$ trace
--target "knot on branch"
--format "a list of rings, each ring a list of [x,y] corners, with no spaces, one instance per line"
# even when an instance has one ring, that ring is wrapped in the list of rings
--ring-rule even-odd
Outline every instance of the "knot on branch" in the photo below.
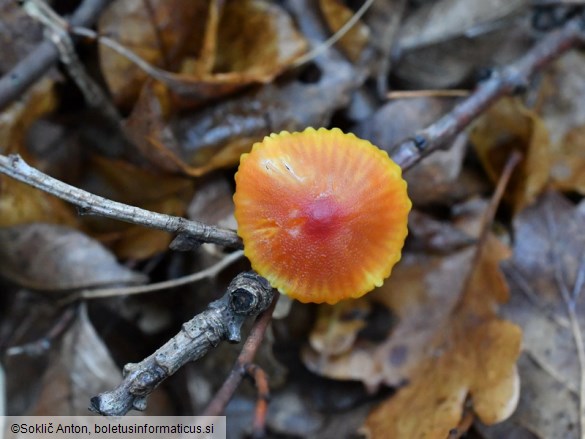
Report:
[[[160,383],[188,362],[197,360],[206,354],[223,340],[238,343],[241,339],[241,328],[246,319],[253,317],[266,310],[272,302],[274,295],[272,288],[266,280],[253,272],[246,272],[235,277],[228,287],[226,293],[219,299],[209,304],[208,308],[183,325],[181,331],[154,353],[139,363],[129,363],[124,368],[124,379],[118,387],[110,391],[102,393],[92,398],[90,410],[108,416],[122,416],[132,409],[145,410],[148,396]]]

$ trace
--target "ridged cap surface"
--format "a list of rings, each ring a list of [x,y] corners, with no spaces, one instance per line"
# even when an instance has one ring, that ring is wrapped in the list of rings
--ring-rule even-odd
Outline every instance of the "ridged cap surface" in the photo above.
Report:
[[[244,243],[244,251],[254,269],[282,293],[303,302],[327,303],[334,304],[343,299],[360,297],[382,283],[389,276],[394,265],[401,257],[401,252],[407,233],[407,219],[411,206],[400,168],[382,151],[369,142],[335,128],[331,130],[307,128],[304,132],[272,134],[254,145],[250,153],[242,155],[239,168],[236,174],[235,211],[239,235]]]

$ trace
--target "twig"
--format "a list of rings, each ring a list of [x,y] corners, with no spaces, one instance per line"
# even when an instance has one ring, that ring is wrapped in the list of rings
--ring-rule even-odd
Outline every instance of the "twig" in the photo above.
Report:
[[[292,64],[292,67],[298,67],[312,60],[324,52],[332,46],[339,40],[352,28],[371,6],[374,0],[366,0],[350,19],[336,32],[327,40],[314,48],[314,49],[300,57]]]
[[[0,155],[0,172],[5,174],[17,180],[47,192],[78,206],[82,214],[98,215],[169,232],[189,235],[201,242],[213,243],[235,248],[242,248],[242,243],[235,231],[214,227],[200,222],[188,220],[184,218],[157,213],[104,198],[67,184],[49,176],[31,167],[18,155],[12,155],[8,156]]]
[[[205,269],[192,274],[175,279],[144,285],[125,287],[82,290],[71,295],[58,303],[64,305],[81,299],[88,300],[117,296],[142,294],[150,292],[173,288],[183,285],[196,282],[206,278],[215,276],[225,268],[243,256],[243,251],[240,250],[227,255],[215,264]]]
[[[227,379],[203,412],[202,416],[217,416],[222,414],[240,383],[244,375],[246,365],[251,364],[262,341],[266,330],[271,320],[272,316],[279,294],[275,292],[273,301],[271,305],[258,319],[255,323]]]
[[[49,69],[59,58],[59,52],[53,41],[45,40],[37,46],[35,50],[15,66],[0,79],[0,111],[4,110],[8,105],[19,97],[32,85],[46,73]],[[91,26],[100,14],[112,0],[84,0],[71,18],[69,23],[73,26]]]
[[[83,95],[88,105],[99,110],[104,116],[115,124],[119,124],[121,118],[117,110],[101,88],[91,77],[86,71],[84,67],[76,53],[74,44],[68,31],[69,24],[60,16],[43,0],[24,0],[23,8],[28,15],[38,21],[45,26],[47,32],[50,40],[54,43],[58,50],[60,55],[60,61],[67,70]]]
[[[513,172],[516,167],[522,160],[522,155],[518,150],[513,150],[511,154],[508,158],[504,166],[493,195],[487,208],[480,227],[481,232],[477,244],[477,248],[483,248],[490,231],[490,227],[494,220],[496,212],[504,194]]]
[[[465,97],[469,96],[471,92],[467,90],[453,89],[446,89],[442,90],[406,90],[392,91],[386,94],[387,99],[405,99],[425,97]]]
[[[268,379],[264,370],[255,364],[247,364],[245,367],[245,373],[253,380],[257,390],[257,400],[252,431],[252,439],[263,439],[266,435],[266,419],[268,408],[268,402],[270,398]]]
[[[470,270],[466,278],[463,291],[468,291],[470,285],[473,280],[475,270],[479,263],[484,251],[486,242],[490,234],[491,226],[493,223],[497,209],[501,201],[514,169],[519,163],[522,157],[521,153],[514,150],[506,162],[498,181],[496,188],[484,215],[482,221],[480,228],[480,235],[477,241],[476,248]]]
[[[129,61],[133,63],[145,73],[151,77],[157,80],[170,85],[174,81],[176,80],[176,75],[152,65],[130,49],[110,37],[100,35],[94,30],[82,27],[70,27],[69,31],[72,34],[84,37],[95,41],[112,50]]]
[[[547,35],[525,55],[514,63],[498,71],[494,71],[488,79],[480,83],[476,90],[466,99],[456,106],[453,110],[431,125],[390,149],[390,155],[403,170],[409,169],[424,157],[445,145],[497,100],[502,97],[526,88],[532,76],[538,71],[559,57],[563,53],[585,41],[584,18],[579,16],[567,22],[562,28]]]
[[[252,272],[237,275],[229,285],[223,297],[211,303],[207,309],[182,326],[181,331],[150,356],[136,364],[127,364],[124,368],[124,381],[114,390],[99,394],[91,399],[91,410],[106,416],[122,416],[132,409],[145,410],[148,396],[161,382],[187,363],[201,358],[222,341],[237,343],[241,338],[241,326],[247,318],[255,316],[273,306],[274,293],[271,287],[265,279]]]

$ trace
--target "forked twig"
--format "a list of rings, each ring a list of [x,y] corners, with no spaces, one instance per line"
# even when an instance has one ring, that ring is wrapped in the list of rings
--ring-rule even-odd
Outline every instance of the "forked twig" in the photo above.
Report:
[[[106,416],[122,416],[132,409],[145,410],[148,396],[161,382],[187,363],[199,359],[222,341],[237,343],[241,338],[241,327],[245,320],[260,313],[265,312],[260,322],[269,321],[273,306],[274,293],[271,287],[265,279],[252,272],[237,275],[228,287],[224,296],[210,304],[206,310],[184,324],[180,332],[150,356],[136,364],[127,364],[124,368],[124,378],[121,384],[113,390],[99,394],[91,399],[91,410]],[[256,325],[244,346],[245,350],[250,338],[261,338]]]

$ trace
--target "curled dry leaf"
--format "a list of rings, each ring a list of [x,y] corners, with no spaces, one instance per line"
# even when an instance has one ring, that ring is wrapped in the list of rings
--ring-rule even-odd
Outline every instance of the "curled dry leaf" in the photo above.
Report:
[[[330,51],[315,62],[321,77],[317,81],[308,83],[293,79],[280,83],[267,84],[238,98],[208,106],[203,110],[194,113],[176,116],[167,121],[164,112],[166,99],[157,87],[145,87],[138,104],[127,122],[127,131],[147,160],[155,167],[171,172],[180,172],[187,175],[200,176],[216,169],[236,165],[242,153],[249,151],[253,143],[260,140],[269,133],[283,130],[298,131],[310,126],[324,126],[328,124],[333,113],[347,103],[351,92],[364,78],[356,75],[350,64],[336,56]]]
[[[562,297],[562,289],[567,289],[570,306],[574,306],[580,332],[585,330],[585,291],[573,291],[579,276],[585,275],[585,202],[575,205],[558,193],[548,192],[538,199],[536,204],[521,212],[514,220],[515,241],[513,259],[504,263],[505,272],[512,286],[511,302],[502,308],[504,316],[519,324],[523,330],[524,338],[523,342],[524,356],[519,364],[522,381],[522,397],[517,411],[511,419],[496,430],[485,429],[486,438],[510,437],[512,431],[525,434],[529,432],[539,438],[554,439],[576,439],[582,437],[580,433],[579,404],[581,375],[585,372],[579,363],[575,340],[567,312],[567,305]]]
[[[521,151],[524,160],[516,173],[512,177],[509,189],[506,195],[508,202],[512,204],[516,212],[534,201],[543,190],[548,181],[551,163],[551,152],[548,132],[542,120],[535,112],[524,107],[517,99],[507,98],[501,100],[484,114],[475,124],[470,137],[487,173],[493,181],[497,181],[505,163],[513,149]]]
[[[41,290],[66,290],[108,285],[143,283],[146,279],[144,275],[135,272],[119,264],[111,253],[100,244],[80,232],[63,226],[39,223],[0,228],[0,274],[12,281],[26,287]]]
[[[152,8],[145,8],[141,0],[114,3],[100,21],[100,32],[113,32],[117,41],[137,53],[147,61],[162,68],[155,76],[167,86],[176,104],[180,106],[196,106],[207,100],[217,98],[251,84],[269,82],[306,50],[307,43],[295,28],[288,14],[279,6],[264,0],[246,0],[223,3],[215,0],[196,2],[182,0],[150,2]],[[147,76],[125,58],[106,47],[101,47],[102,68],[112,92],[119,103],[128,106],[135,100]],[[128,22],[135,24],[128,27]]]
[[[208,9],[212,2],[183,0],[156,0],[145,2],[141,0],[126,0],[112,3],[99,18],[98,27],[100,34],[111,37],[149,63],[167,70],[178,67],[183,57],[190,53],[196,55],[201,48]],[[131,61],[123,57],[104,45],[99,45],[99,52],[101,69],[107,84],[117,104],[127,108],[131,106],[138,95],[147,75]]]

